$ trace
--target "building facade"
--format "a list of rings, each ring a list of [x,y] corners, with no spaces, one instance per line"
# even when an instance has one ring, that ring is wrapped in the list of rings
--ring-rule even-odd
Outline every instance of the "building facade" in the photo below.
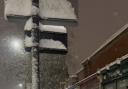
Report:
[[[78,86],[81,88],[79,89],[127,89],[128,87],[128,82],[127,77],[125,77],[127,74],[127,67],[128,69],[127,62],[127,56],[126,56],[128,53],[128,24],[127,24],[123,27],[117,32],[113,35],[98,49],[90,56],[81,63],[83,67],[82,69],[81,69],[76,73],[78,78],[78,82],[73,85],[72,84],[72,88]],[[124,73],[123,74],[123,69],[126,72]]]

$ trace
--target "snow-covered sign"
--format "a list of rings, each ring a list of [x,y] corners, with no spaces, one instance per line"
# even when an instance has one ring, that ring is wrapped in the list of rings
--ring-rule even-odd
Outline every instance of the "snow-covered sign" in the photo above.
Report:
[[[39,12],[41,12],[39,14],[42,19],[47,19],[51,18],[56,19],[65,19],[72,20],[76,20],[77,18],[75,10],[77,8],[73,7],[73,6],[71,2],[69,1],[71,0],[39,0],[39,10],[40,8]]]
[[[61,53],[61,52],[66,53],[67,51],[67,29],[63,26],[48,25],[42,25],[40,22],[39,27],[41,33],[40,34],[40,39],[39,46],[42,51],[42,52],[53,53],[58,53],[56,52]]]
[[[67,33],[67,29],[63,26],[49,25],[44,25],[40,23],[39,26],[39,28],[41,32],[45,32],[58,33],[65,33],[66,34]]]
[[[57,40],[49,39],[41,39],[39,45],[41,51],[45,53],[59,53],[59,54],[63,53],[67,53],[67,48],[63,43],[63,42]]]
[[[67,49],[65,45],[60,41],[58,41],[51,39],[41,39],[40,42],[40,47],[42,48],[55,49],[59,49],[62,50],[60,49],[65,50]]]
[[[41,22],[46,25],[58,25],[63,26],[61,25],[66,26],[76,26],[78,21],[78,0],[39,0],[39,14]]]
[[[32,1],[30,0],[5,0],[5,18],[7,19],[8,16],[13,16],[24,17],[31,16],[32,10]]]

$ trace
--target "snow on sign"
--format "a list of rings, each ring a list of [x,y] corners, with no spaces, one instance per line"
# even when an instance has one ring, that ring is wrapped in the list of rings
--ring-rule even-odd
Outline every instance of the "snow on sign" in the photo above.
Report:
[[[38,0],[40,1],[39,5],[40,9],[40,16],[43,18],[52,18],[67,19],[76,19],[77,18],[75,13],[75,9],[72,5],[71,2],[70,2],[67,0]]]
[[[39,22],[39,27],[41,32],[46,32],[59,33],[65,33],[66,35],[67,31],[66,28],[63,26],[50,25],[43,25],[40,23]]]
[[[39,27],[41,33],[40,34],[40,39],[39,46],[42,52],[47,53],[57,53],[61,54],[62,53],[66,53],[67,51],[67,31],[65,27],[63,26],[48,25],[42,25],[40,22]]]
[[[65,53],[63,54],[67,53],[67,47],[63,44],[64,43],[58,40],[50,39],[41,39],[39,44],[40,50],[40,52],[47,53],[55,53],[62,54]]]
[[[43,21],[44,24],[48,24],[55,25],[53,24],[57,25],[60,24],[61,26],[60,22],[63,22],[65,24],[68,22],[76,22],[77,20],[77,0],[39,0],[39,15]],[[59,22],[59,23],[56,22],[60,21]]]
[[[4,0],[5,2],[5,17],[7,20],[7,17],[12,16],[16,16],[20,17],[21,16],[22,17],[31,16],[31,14],[32,10],[31,12],[32,6],[32,1],[30,0]]]
[[[61,49],[59,50],[63,49],[61,50],[66,50],[66,47],[62,42],[51,39],[41,39],[40,42],[40,47],[51,49]]]

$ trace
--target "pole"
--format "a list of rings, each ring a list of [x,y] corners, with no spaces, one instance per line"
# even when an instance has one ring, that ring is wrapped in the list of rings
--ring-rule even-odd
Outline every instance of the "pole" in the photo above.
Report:
[[[38,28],[33,28],[32,31],[33,42],[34,46],[32,48],[32,89],[39,89],[39,81],[40,83],[39,78],[39,50],[38,43],[39,45],[39,41],[38,37],[39,39],[38,35],[39,37],[38,32],[39,34]],[[35,18],[36,19],[34,16],[33,18],[33,22]]]
[[[39,19],[37,13],[36,15],[32,15],[32,21],[34,25],[33,29],[32,30],[33,45],[32,50],[32,62],[31,60],[32,64],[32,88],[30,89],[40,89],[40,81],[39,66],[39,28],[38,30],[39,24]],[[37,7],[39,3],[38,4],[38,0],[33,0],[33,2],[32,2],[34,6],[36,6]]]

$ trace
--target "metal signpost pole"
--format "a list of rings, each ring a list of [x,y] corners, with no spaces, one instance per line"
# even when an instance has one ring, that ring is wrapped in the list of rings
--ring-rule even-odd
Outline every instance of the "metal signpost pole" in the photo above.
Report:
[[[32,62],[31,60],[32,64],[32,89],[39,89],[39,49],[37,41],[38,39],[38,29],[37,28],[33,28],[32,31],[33,42],[34,46],[33,45],[31,52],[32,50]],[[33,17],[33,19],[34,19],[34,18]]]
[[[40,83],[39,70],[39,28],[38,30],[39,25],[38,12],[36,15],[32,15],[32,22],[34,25],[32,29],[32,30],[31,34],[32,32],[33,46],[31,52],[32,54],[32,58],[31,60],[32,64],[31,62],[32,66],[32,88],[30,89],[40,89],[40,85],[39,87]],[[33,0],[32,4],[33,2],[33,5],[37,5],[40,3],[36,3],[39,1],[37,0],[35,1]]]

